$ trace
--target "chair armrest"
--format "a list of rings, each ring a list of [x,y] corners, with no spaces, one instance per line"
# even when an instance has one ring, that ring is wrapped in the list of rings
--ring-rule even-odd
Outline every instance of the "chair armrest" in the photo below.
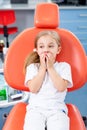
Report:
[[[70,130],[86,130],[86,128],[84,122],[80,113],[78,109],[75,105],[71,104],[67,104],[68,110],[68,114],[70,118]]]
[[[19,103],[15,105],[12,109],[8,116],[6,121],[2,130],[23,130],[24,119],[26,111],[26,105],[28,104],[24,103]]]

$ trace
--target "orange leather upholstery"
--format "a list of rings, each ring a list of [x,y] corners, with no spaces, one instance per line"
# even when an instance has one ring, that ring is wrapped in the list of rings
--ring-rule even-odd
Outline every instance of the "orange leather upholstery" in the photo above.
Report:
[[[58,32],[61,38],[62,50],[60,54],[58,55],[57,60],[61,61],[65,61],[69,63],[71,65],[73,80],[73,84],[74,82],[73,88],[69,89],[68,90],[68,91],[72,91],[81,87],[85,84],[87,80],[86,77],[87,74],[85,70],[87,65],[86,56],[85,52],[80,42],[74,34],[73,34],[69,31],[64,29],[58,28],[59,22],[59,9],[57,5],[56,4],[48,3],[41,3],[43,4],[38,4],[36,9],[35,12],[35,19],[34,24],[35,22],[35,27],[27,29],[20,33],[14,40],[9,48],[6,58],[4,66],[4,73],[6,80],[10,86],[16,89],[24,90],[25,91],[29,91],[24,85],[24,80],[23,67],[25,58],[28,54],[28,53],[32,51],[34,47],[34,40],[38,32],[42,30],[54,30]],[[26,104],[24,103],[20,103],[15,106],[8,117],[6,122],[3,128],[3,130],[23,130],[23,123],[25,114]],[[75,106],[71,104],[67,104],[69,112],[70,122],[70,130],[86,130],[85,126],[79,111],[78,110]],[[23,110],[22,108],[23,106]]]
[[[25,118],[26,108],[26,104],[24,103],[18,103],[18,104],[14,106],[9,115],[7,118],[6,122],[4,126],[3,130],[23,130],[24,116]]]
[[[38,3],[37,8],[35,12],[34,23],[35,27],[40,28],[53,28],[51,29],[58,27],[59,25],[59,7],[57,5],[53,4],[39,4]]]
[[[85,126],[82,119],[81,115],[78,109],[75,105],[71,104],[67,104],[68,110],[68,114],[70,118],[70,130],[86,130]]]
[[[8,83],[9,84],[14,88],[22,90],[27,90],[27,89],[24,85],[24,81],[23,66],[25,58],[28,54],[28,53],[32,51],[34,47],[34,39],[36,35],[39,31],[44,30],[40,28],[31,28],[33,29],[28,29],[24,31],[13,41],[11,46],[10,47],[7,55],[6,60],[4,67],[4,71],[5,77]],[[59,56],[58,57],[60,61],[66,61],[71,64],[72,69],[73,81],[74,85],[69,91],[80,88],[85,83],[86,79],[86,56],[84,51],[81,45],[79,40],[70,32],[66,30],[62,29],[57,29],[57,28],[53,30],[57,31],[60,34],[61,38],[62,48],[63,48]],[[15,61],[16,59],[16,63]]]

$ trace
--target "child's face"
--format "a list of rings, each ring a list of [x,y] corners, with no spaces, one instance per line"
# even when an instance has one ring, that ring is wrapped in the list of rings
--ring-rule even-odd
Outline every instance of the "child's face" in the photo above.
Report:
[[[44,36],[43,36],[38,39],[37,44],[37,52],[40,57],[43,53],[44,57],[46,55],[50,57],[51,59],[51,55],[54,59],[55,60],[56,59],[56,55],[60,52],[61,48],[62,47],[58,46],[58,44],[55,39],[54,40],[51,36],[48,35]]]

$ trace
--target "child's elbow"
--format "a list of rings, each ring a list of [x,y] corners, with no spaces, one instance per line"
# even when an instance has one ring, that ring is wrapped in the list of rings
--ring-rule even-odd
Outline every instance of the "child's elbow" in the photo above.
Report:
[[[59,92],[63,92],[68,88],[66,87],[68,86],[64,85],[60,87],[58,86],[57,88]]]
[[[33,88],[34,87],[29,86],[29,89],[31,93],[37,93],[38,92],[37,89]]]
[[[65,88],[61,88],[57,90],[60,92],[63,92],[67,89]]]

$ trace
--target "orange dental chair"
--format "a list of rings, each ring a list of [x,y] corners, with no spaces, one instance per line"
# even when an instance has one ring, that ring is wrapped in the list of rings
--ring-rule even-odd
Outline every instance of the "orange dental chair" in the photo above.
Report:
[[[44,30],[53,30],[58,32],[60,36],[61,40],[62,49],[60,53],[57,58],[58,61],[64,61],[68,62],[71,66],[72,72],[73,84],[74,84],[72,88],[68,89],[69,92],[80,88],[85,84],[87,80],[86,75],[86,68],[87,64],[85,51],[84,50],[80,42],[76,36],[74,34],[67,30],[60,28],[59,27],[59,10],[58,5],[51,3],[41,3],[43,4],[38,4],[35,11],[34,23],[35,27],[26,29],[17,36],[11,44],[8,50],[8,53],[7,53],[4,65],[4,75],[6,80],[9,85],[10,86],[16,89],[18,89],[24,91],[29,91],[24,85],[24,76],[23,71],[24,61],[27,55],[33,50],[34,46],[34,40],[38,32]],[[14,106],[9,114],[2,130],[23,130],[23,127],[26,110],[26,103],[20,102],[22,103],[19,103]],[[70,130],[86,130],[83,120],[80,113],[78,109],[75,105],[71,104],[67,104],[68,109],[69,113],[70,121]]]

